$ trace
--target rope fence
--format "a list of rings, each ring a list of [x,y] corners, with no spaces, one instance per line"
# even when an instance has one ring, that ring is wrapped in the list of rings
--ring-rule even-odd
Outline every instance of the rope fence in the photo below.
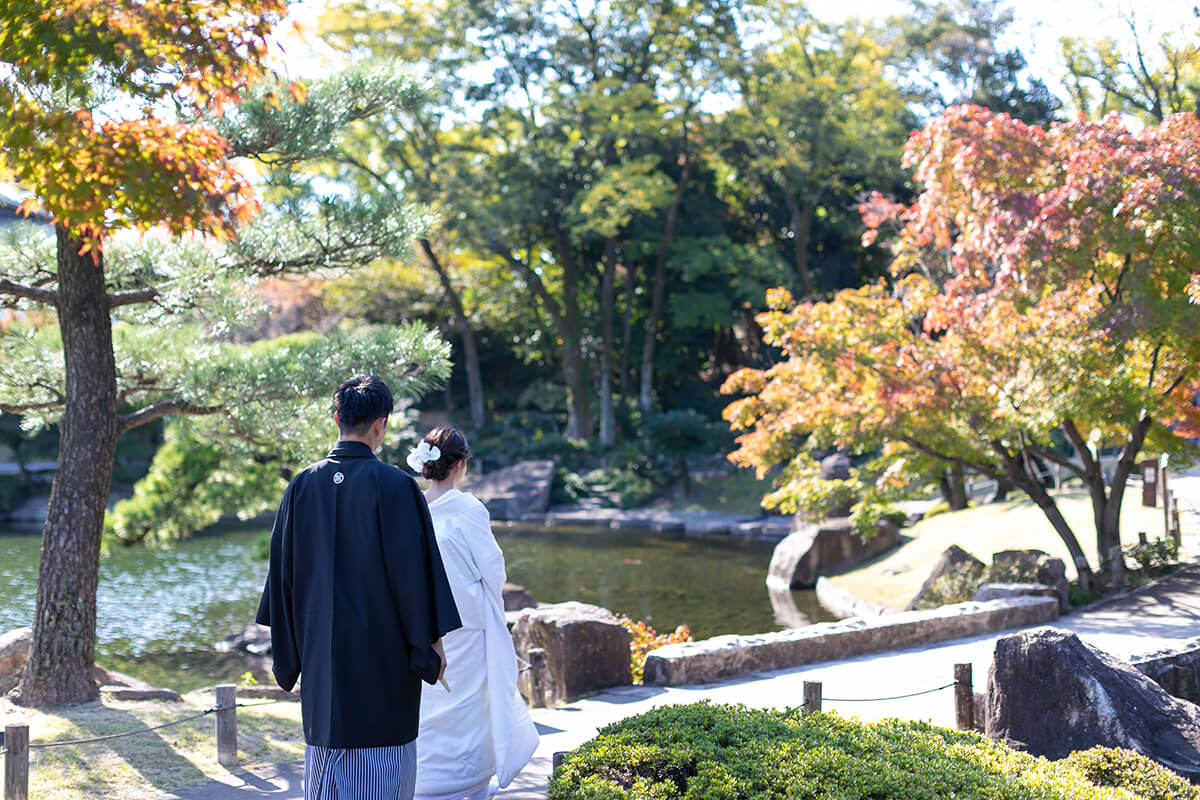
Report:
[[[145,734],[181,725],[211,715],[216,715],[216,733],[219,764],[226,767],[237,766],[237,709],[265,706],[294,701],[289,699],[268,700],[257,702],[236,702],[237,687],[233,685],[215,686],[216,703],[209,708],[172,721],[127,731],[88,738],[42,742],[29,742],[28,725],[9,725],[5,727],[0,756],[4,756],[4,800],[28,800],[29,752],[35,750],[71,746],[82,746]]]

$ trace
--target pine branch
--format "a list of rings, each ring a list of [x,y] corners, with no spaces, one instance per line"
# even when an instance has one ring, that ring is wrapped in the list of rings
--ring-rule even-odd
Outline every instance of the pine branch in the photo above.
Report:
[[[199,406],[183,400],[171,400],[154,403],[130,414],[121,415],[118,420],[118,435],[122,435],[128,431],[162,417],[174,414],[199,415],[211,415],[225,412],[224,406]]]
[[[108,295],[109,308],[114,308],[127,305],[149,302],[159,297],[162,293],[159,289],[152,287],[114,292]]]
[[[8,279],[0,279],[0,294],[29,299],[46,305],[55,306],[59,300],[57,292],[14,282]]]
[[[61,408],[65,402],[60,397],[58,400],[34,403],[16,404],[8,404],[0,403],[0,413],[20,415],[32,411],[40,411]]]

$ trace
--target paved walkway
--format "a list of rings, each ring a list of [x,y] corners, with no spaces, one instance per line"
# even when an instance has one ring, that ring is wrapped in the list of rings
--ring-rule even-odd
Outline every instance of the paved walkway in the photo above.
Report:
[[[854,699],[903,695],[952,683],[954,663],[972,663],[977,692],[984,690],[996,639],[1014,631],[1005,631],[935,645],[765,673],[756,673],[712,684],[677,687],[622,687],[558,708],[532,711],[542,739],[534,760],[499,797],[505,800],[544,800],[553,752],[573,749],[594,736],[600,727],[658,706],[707,700],[775,708],[801,705],[804,681],[822,681],[825,709],[870,720],[892,717],[927,721],[952,728],[954,724],[953,694],[950,688],[930,695],[883,702],[848,702]],[[1199,561],[1160,582],[1060,619],[1055,626],[1077,633],[1081,639],[1124,659],[1200,637],[1200,565]],[[301,765],[289,764],[231,777],[235,784],[207,784],[169,797],[187,800],[250,800],[257,797],[290,800],[301,798]],[[1185,555],[1200,556],[1200,469],[1174,479],[1173,486],[1180,500]]]

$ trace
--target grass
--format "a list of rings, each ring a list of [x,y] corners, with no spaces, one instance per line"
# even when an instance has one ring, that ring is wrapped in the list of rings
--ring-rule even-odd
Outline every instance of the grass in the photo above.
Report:
[[[74,800],[81,797],[132,800],[155,797],[216,779],[229,778],[234,772],[218,764],[213,714],[186,723],[151,733],[94,744],[31,750],[29,795],[43,800]],[[31,743],[96,737],[174,721],[211,706],[212,695],[190,694],[181,702],[157,701],[118,701],[110,699],[51,711],[37,711],[17,707],[0,699],[0,725],[29,724]],[[304,746],[299,703],[290,702],[238,709],[239,769],[290,762],[302,758]]]
[[[651,506],[657,509],[679,511],[707,511],[750,516],[758,516],[765,512],[760,504],[762,498],[774,489],[771,478],[759,481],[752,470],[739,469],[726,475],[698,478],[693,478],[691,494],[684,496],[682,486],[673,487],[671,491]]]
[[[903,532],[910,539],[899,548],[855,570],[832,578],[835,584],[863,599],[897,609],[904,608],[923,583],[935,559],[949,546],[957,545],[988,564],[995,552],[1012,549],[1040,549],[1065,561],[1069,578],[1075,575],[1073,563],[1064,545],[1043,514],[1029,498],[1020,499],[943,514],[922,521]],[[1094,568],[1098,563],[1090,499],[1085,490],[1072,488],[1054,493],[1058,506],[1072,528]],[[1146,531],[1152,540],[1163,534],[1162,508],[1142,508],[1140,485],[1127,488],[1122,508],[1121,529],[1124,544],[1136,543],[1138,531]]]

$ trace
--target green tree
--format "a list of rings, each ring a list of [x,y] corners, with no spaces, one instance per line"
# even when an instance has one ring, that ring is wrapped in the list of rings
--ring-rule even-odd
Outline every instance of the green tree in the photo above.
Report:
[[[1067,71],[1066,81],[1076,109],[1085,115],[1100,117],[1112,112],[1130,113],[1152,123],[1160,122],[1170,114],[1200,109],[1200,28],[1164,33],[1155,41],[1151,41],[1151,34],[1139,25],[1131,14],[1125,19],[1130,34],[1125,42],[1109,37],[1093,41],[1077,37],[1063,37],[1061,44]]]
[[[271,80],[234,107],[263,70],[267,34],[285,8],[273,0],[182,5],[158,0],[75,1],[67,3],[23,2],[0,8],[0,170],[31,193],[25,208],[42,210],[54,223],[56,238],[18,237],[0,252],[0,293],[15,308],[50,308],[57,326],[9,331],[4,337],[0,396],[5,411],[25,414],[25,424],[59,423],[59,460],[43,536],[33,640],[18,701],[39,706],[81,702],[97,696],[92,676],[100,541],[116,443],[121,434],[166,415],[199,415],[227,421],[219,430],[242,436],[288,440],[302,435],[288,409],[327,393],[335,375],[368,368],[427,387],[445,374],[445,345],[410,330],[340,333],[307,350],[287,341],[237,349],[221,339],[243,312],[254,276],[356,263],[398,251],[414,234],[419,220],[394,198],[321,197],[308,185],[283,189],[290,165],[320,155],[337,128],[371,111],[351,96],[305,104],[303,87]],[[275,203],[254,223],[250,183],[231,161],[240,156],[257,160],[276,183],[265,192]],[[348,79],[383,103],[415,103],[420,97],[410,83],[358,75]]]
[[[723,156],[754,195],[767,198],[764,226],[788,257],[795,274],[790,282],[804,298],[815,293],[819,286],[811,267],[814,224],[834,216],[848,217],[853,198],[870,186],[891,185],[899,177],[896,167],[905,136],[911,128],[904,95],[884,72],[890,53],[878,40],[878,33],[854,21],[835,26],[817,22],[793,2],[779,2],[761,10],[763,24],[776,34],[729,58],[727,69],[737,84],[740,102],[722,121]]]
[[[935,114],[953,105],[972,104],[1007,114],[1030,124],[1045,124],[1055,119],[1063,103],[1049,91],[1041,77],[1029,75],[1027,61],[1019,48],[1002,49],[999,43],[1013,22],[1013,10],[1002,0],[913,0],[911,13],[894,21],[900,30],[903,55],[901,63],[908,76],[908,86],[928,113]]]
[[[1142,451],[1177,453],[1189,462],[1200,454],[1188,437],[1200,430],[1200,411],[1192,401],[1200,381],[1200,312],[1186,297],[1200,244],[1193,218],[1200,195],[1200,120],[1190,113],[1168,117],[1162,124],[1133,133],[1113,116],[1095,124],[1082,119],[1044,129],[975,107],[955,107],[910,139],[905,158],[923,188],[911,207],[878,200],[867,208],[868,236],[887,218],[900,221],[891,289],[881,284],[841,292],[828,302],[795,304],[784,291],[771,295],[772,311],[760,316],[768,341],[783,350],[786,359],[765,370],[745,370],[732,376],[725,389],[749,395],[726,409],[727,420],[744,433],[732,458],[761,472],[783,464],[777,491],[766,500],[786,508],[819,507],[829,493],[817,478],[815,456],[834,446],[868,458],[854,479],[864,499],[858,519],[926,473],[927,459],[1015,485],[1035,501],[1071,554],[1083,585],[1093,574],[1077,538],[1030,465],[1035,458],[1058,465],[1085,484],[1091,499],[1100,570],[1120,580],[1120,513],[1127,484]],[[1098,450],[1114,445],[1120,453],[1106,476]],[[1074,455],[1063,453],[1057,442],[1070,442]]]

